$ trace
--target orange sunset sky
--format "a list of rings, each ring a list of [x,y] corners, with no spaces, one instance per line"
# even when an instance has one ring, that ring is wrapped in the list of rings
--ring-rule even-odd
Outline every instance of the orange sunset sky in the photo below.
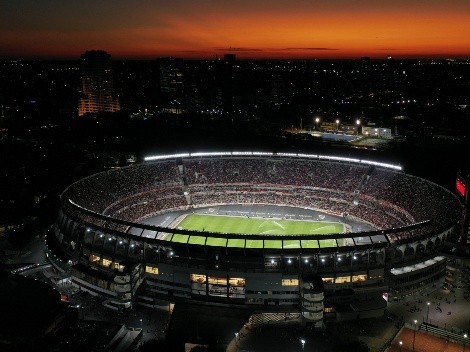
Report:
[[[153,58],[163,56],[176,56],[188,58],[209,58],[229,52],[235,52],[238,58],[356,58],[362,56],[381,58],[388,56],[432,58],[457,57],[470,58],[470,0],[381,0],[269,0],[234,1],[162,0],[147,1],[135,0],[1,0],[0,5],[0,57],[23,58],[78,58],[85,50],[98,49],[106,50],[116,58]]]

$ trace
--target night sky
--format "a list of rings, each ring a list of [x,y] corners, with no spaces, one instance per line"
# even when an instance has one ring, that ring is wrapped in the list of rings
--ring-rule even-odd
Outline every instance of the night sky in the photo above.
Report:
[[[240,58],[356,58],[362,56],[381,58],[390,55],[394,57],[470,57],[470,0],[464,0],[221,0],[152,0],[1,0],[0,5],[0,56],[26,58],[76,58],[86,50],[101,49],[109,52],[116,58],[152,58],[169,55],[190,58],[209,58],[232,51]]]

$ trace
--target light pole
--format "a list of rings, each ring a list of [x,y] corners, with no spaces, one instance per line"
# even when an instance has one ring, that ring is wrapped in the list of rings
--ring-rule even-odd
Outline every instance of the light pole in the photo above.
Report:
[[[465,352],[466,343],[466,339],[468,336],[466,333],[462,336],[464,337],[463,346],[463,352]]]
[[[302,350],[303,352],[304,348],[306,342],[305,339],[302,338],[300,341],[301,342]]]
[[[321,118],[317,117],[315,119],[316,130],[318,130],[319,126],[320,119]]]
[[[415,343],[416,331],[416,327],[417,321],[416,319],[412,322],[414,322],[414,327],[413,342],[413,352],[415,351]]]
[[[140,322],[141,328],[142,330],[142,321],[143,321],[141,317]]]
[[[427,302],[427,312],[426,323],[429,324],[429,314],[430,302]],[[426,330],[428,330],[428,326],[426,326]]]
[[[238,345],[238,338],[239,334],[237,331],[235,334],[235,341],[237,347]]]
[[[361,123],[361,120],[359,119],[356,120],[357,130],[357,134],[361,133],[359,132]]]
[[[403,343],[404,342],[400,341],[399,340],[400,352],[402,352],[402,347]]]
[[[339,129],[339,125],[340,121],[341,120],[337,119],[336,119],[335,123],[336,121],[337,130],[336,130],[338,133]]]

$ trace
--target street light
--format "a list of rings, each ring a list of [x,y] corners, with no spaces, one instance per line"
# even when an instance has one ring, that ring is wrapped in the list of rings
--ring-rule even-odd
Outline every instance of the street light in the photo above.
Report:
[[[340,121],[341,120],[337,119],[336,119],[335,123],[336,121],[337,131],[339,131],[339,125]]]
[[[238,347],[238,339],[239,333],[237,332],[235,332],[235,342]]]
[[[400,352],[402,351],[402,347],[403,343],[402,341],[399,341],[400,348]]]
[[[140,320],[141,330],[142,328],[142,317]]]
[[[430,304],[432,303],[428,302],[427,303],[427,314],[426,323],[429,324],[429,312]],[[428,330],[428,326],[426,324],[426,330]]]
[[[361,126],[361,120],[359,119],[356,120],[357,130],[357,134],[359,134],[360,124]]]
[[[464,337],[463,346],[463,352],[465,352],[466,342],[466,340],[465,340],[468,336],[465,332],[463,336]]]
[[[305,343],[306,343],[305,339],[301,339],[300,341],[302,346],[302,350],[304,350]]]
[[[415,343],[416,331],[416,327],[417,321],[416,319],[412,322],[414,322],[414,327],[413,342],[413,352],[415,351]]]
[[[316,129],[318,129],[319,121],[320,123],[320,118],[318,117],[315,118]]]

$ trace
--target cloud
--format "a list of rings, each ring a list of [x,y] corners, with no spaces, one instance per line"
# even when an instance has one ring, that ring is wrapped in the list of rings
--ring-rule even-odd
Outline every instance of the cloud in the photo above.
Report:
[[[219,51],[227,51],[244,52],[261,52],[265,50],[261,49],[253,48],[233,47],[230,47],[228,48],[214,48],[214,50]]]
[[[340,50],[336,48],[318,47],[297,47],[295,48],[285,48],[281,50],[286,51],[323,51]]]

